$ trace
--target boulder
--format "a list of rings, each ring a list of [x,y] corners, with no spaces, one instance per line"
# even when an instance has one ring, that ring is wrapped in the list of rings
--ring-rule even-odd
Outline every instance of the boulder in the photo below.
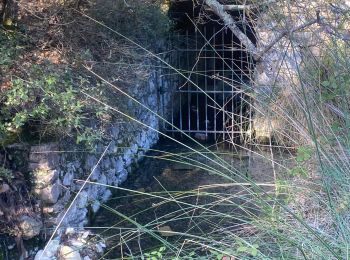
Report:
[[[36,254],[34,260],[50,260],[57,255],[58,250],[60,241],[56,239],[52,240],[47,244],[45,251],[43,250],[39,250]]]
[[[53,169],[59,166],[60,158],[60,156],[58,152],[59,149],[57,144],[55,143],[46,143],[48,144],[36,145],[31,147],[30,150],[29,159],[30,163],[29,166],[29,170],[33,171],[37,169]]]
[[[39,250],[36,254],[34,258],[34,260],[52,260],[52,258],[45,255],[46,253],[45,251],[45,254],[43,250]]]
[[[53,184],[41,189],[36,189],[35,192],[40,199],[45,203],[50,204],[55,204],[57,201],[61,193],[61,185],[58,183],[60,182],[57,182]]]
[[[43,226],[42,222],[35,218],[30,216],[24,215],[20,217],[18,226],[20,230],[22,238],[25,239],[30,239],[38,235],[39,235],[40,232]]]
[[[35,182],[36,187],[39,188],[44,188],[52,184],[57,180],[58,176],[59,175],[57,170],[43,169],[39,169],[41,168],[34,170],[33,175]]]
[[[59,260],[82,260],[82,259],[78,250],[76,250],[68,246],[61,246],[59,252]]]
[[[10,186],[8,184],[4,183],[2,184],[0,184],[0,194],[3,193],[4,193],[10,190]]]
[[[172,230],[170,226],[166,225],[167,226],[163,226],[159,227],[158,232],[159,232],[161,236],[166,237],[170,237],[176,235],[176,233]]]

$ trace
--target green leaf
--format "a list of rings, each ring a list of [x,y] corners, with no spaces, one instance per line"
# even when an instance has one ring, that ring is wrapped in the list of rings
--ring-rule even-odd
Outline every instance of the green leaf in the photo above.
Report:
[[[257,257],[258,252],[257,248],[253,247],[251,250],[250,254],[255,257],[256,255]]]
[[[57,82],[57,78],[53,76],[48,76],[46,79],[46,83],[50,86],[55,84]]]
[[[298,148],[297,152],[296,161],[299,162],[303,162],[308,160],[312,157],[313,151],[310,147],[304,146],[302,146]]]
[[[300,166],[296,166],[298,167],[295,167],[290,170],[290,174],[294,176],[298,176],[307,177],[308,175],[308,173],[305,167]]]
[[[330,82],[328,81],[324,81],[321,83],[324,87],[328,87],[330,84]]]
[[[248,248],[245,246],[240,246],[237,248],[237,252],[247,252]]]

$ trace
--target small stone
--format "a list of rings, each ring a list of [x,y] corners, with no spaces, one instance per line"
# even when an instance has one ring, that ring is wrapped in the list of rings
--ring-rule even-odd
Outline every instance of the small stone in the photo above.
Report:
[[[0,194],[3,193],[4,193],[10,190],[10,186],[7,184],[5,183],[1,185],[0,188]]]
[[[208,138],[207,134],[203,133],[195,133],[194,138],[201,141],[206,141]]]
[[[105,158],[102,162],[101,164],[104,169],[109,169],[111,166],[111,162],[109,158]]]
[[[34,260],[52,260],[52,258],[50,257],[46,256],[46,251],[43,255],[43,250],[39,250],[36,254]]]
[[[137,153],[138,149],[138,145],[137,144],[133,144],[131,148],[131,152],[134,154]]]
[[[93,201],[91,204],[92,211],[95,213],[100,209],[100,203],[97,201]]]
[[[65,232],[66,235],[71,235],[75,233],[75,229],[71,227],[68,227]]]
[[[98,183],[103,185],[104,184],[108,183],[107,182],[107,177],[103,174],[101,174],[99,180],[98,178]]]
[[[58,176],[58,172],[57,170],[43,169],[38,169],[33,172],[35,182],[35,186],[38,188],[43,188],[48,186],[52,184],[57,180]]]
[[[19,224],[19,228],[21,232],[22,237],[25,239],[30,239],[38,235],[39,235],[40,232],[42,227],[42,222],[32,217],[26,215],[22,215],[24,216],[20,217]]]
[[[36,189],[35,192],[43,202],[51,204],[55,204],[57,201],[61,193],[61,185],[59,185],[59,182],[56,182],[56,183],[45,188],[41,189]]]
[[[78,251],[68,246],[61,246],[59,252],[59,260],[80,260],[82,259]]]
[[[77,207],[80,208],[85,208],[87,206],[88,202],[88,195],[86,191],[82,191],[78,196],[77,201],[76,199],[77,203]]]
[[[52,240],[46,245],[45,256],[50,257],[50,258],[55,256],[57,253],[59,247],[60,241],[56,239],[55,239],[53,240]]]
[[[85,169],[89,171],[93,169],[93,168],[96,164],[97,163],[97,159],[96,156],[90,155],[89,155],[86,160],[85,165]]]
[[[73,160],[72,165],[74,165],[75,169],[82,167],[81,166],[81,162],[78,160],[75,161],[74,162]]]
[[[148,100],[148,105],[151,105],[157,102],[155,97],[151,95],[150,96],[149,94],[148,98],[147,102]]]
[[[117,177],[117,172],[114,170],[112,169],[108,171],[107,174],[107,184],[110,185],[117,185],[118,182]]]
[[[84,239],[86,239],[90,234],[90,232],[89,231],[85,231],[85,233],[84,231],[81,237]]]
[[[90,178],[92,182],[93,181],[98,181],[101,175],[101,171],[99,166],[97,166],[94,170]]]
[[[8,250],[12,250],[16,245],[17,244],[12,244],[7,246]]]
[[[108,188],[103,194],[101,200],[102,202],[106,202],[110,197],[112,194],[110,190]]]
[[[96,145],[96,153],[103,153],[106,148],[107,148],[107,144],[99,143]]]
[[[108,151],[108,153],[114,153],[118,150],[117,149],[116,143],[113,139],[110,143]]]
[[[121,172],[124,168],[124,163],[121,157],[118,158],[118,159],[114,161],[113,166],[115,168],[116,172]]]
[[[31,168],[28,170],[43,169],[52,169],[56,168],[59,164],[60,157],[58,152],[57,154],[57,152],[59,149],[57,144],[53,143],[46,143],[48,144],[38,145],[32,146],[30,150],[29,161],[34,164],[29,166],[35,166],[35,168]]]
[[[73,182],[74,175],[73,170],[68,170],[68,171],[64,176],[63,181],[63,185],[66,186],[70,186]]]
[[[43,207],[43,213],[46,214],[50,214],[54,212],[54,208],[52,207]]]
[[[128,150],[127,148],[124,152],[123,158],[125,165],[125,167],[127,167],[131,164],[132,160],[131,157],[132,159],[132,152],[130,148]]]
[[[128,174],[127,170],[124,169],[124,170],[119,173],[118,180],[118,184],[120,184],[124,182],[127,178]]]
[[[98,243],[94,246],[96,247],[96,251],[99,253],[103,253],[103,249],[102,245],[99,244],[101,243]]]
[[[70,241],[69,240],[70,245],[71,245],[76,248],[78,248],[78,249],[83,247],[85,245],[82,241],[76,240],[75,239]]]
[[[163,226],[158,228],[158,230],[161,236],[166,237],[170,237],[176,235],[176,233],[174,233],[174,232],[171,228],[171,227],[167,225],[168,226]]]

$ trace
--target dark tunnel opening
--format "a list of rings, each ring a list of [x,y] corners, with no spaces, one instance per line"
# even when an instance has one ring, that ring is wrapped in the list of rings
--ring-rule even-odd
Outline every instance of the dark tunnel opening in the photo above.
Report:
[[[180,0],[172,2],[169,11],[169,17],[174,21],[176,34],[174,41],[176,42],[178,55],[177,59],[173,62],[174,66],[180,69],[188,79],[183,78],[179,79],[173,108],[171,121],[174,125],[193,137],[204,141],[223,140],[229,140],[236,143],[242,141],[243,136],[250,124],[249,107],[246,101],[247,97],[242,93],[242,85],[249,85],[254,65],[254,61],[250,54],[244,50],[244,47],[239,40],[221,21],[219,17],[205,9],[203,4],[195,5],[192,0]],[[253,21],[248,19],[242,11],[232,11],[231,15],[237,22],[237,26],[256,44],[255,33],[252,25]],[[176,129],[173,127],[167,130],[174,135],[178,134]]]

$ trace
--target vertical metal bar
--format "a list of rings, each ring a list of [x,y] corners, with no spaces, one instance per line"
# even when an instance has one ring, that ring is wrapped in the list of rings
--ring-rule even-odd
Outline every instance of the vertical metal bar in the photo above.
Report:
[[[216,103],[216,80],[214,76],[213,80],[214,99],[215,103],[213,103],[214,111],[214,135],[215,141],[217,138],[216,133],[217,129],[216,114],[217,113],[216,108],[217,110]],[[213,72],[215,76],[216,71],[215,54],[215,52],[213,50],[210,50],[214,55],[212,59],[213,63],[214,61]],[[216,30],[214,25],[213,30],[213,36],[214,34],[213,41],[213,48],[216,48]]]
[[[179,92],[178,94],[179,96],[179,117],[180,129],[181,131],[183,130],[183,126],[182,121],[183,123],[182,118],[182,93]],[[182,132],[181,133],[181,138],[182,136]]]
[[[243,102],[242,104],[243,98],[243,94],[241,90],[240,95],[240,120],[239,124],[240,134],[240,139],[242,142],[244,138],[243,135]],[[244,67],[243,60],[243,45],[241,41],[240,46],[240,50],[241,48],[240,55],[240,65],[241,69],[240,78],[240,87],[241,89],[244,83],[243,82]]]
[[[222,119],[223,138],[223,141],[225,141],[225,129],[226,131],[225,124],[225,93],[225,87],[224,80],[222,82]],[[225,30],[223,30],[221,31],[222,37],[221,36],[222,44],[222,75],[223,79],[225,79],[225,34]]]
[[[248,102],[249,108],[249,122],[248,120],[249,124],[249,141],[251,144],[252,140],[252,133],[253,135],[252,130],[253,130],[252,127],[253,127],[252,123],[253,125],[252,112],[253,114],[252,110],[251,101],[252,103],[252,99],[251,97],[247,97],[249,98],[249,104]],[[251,58],[251,62],[253,62],[252,60]]]
[[[205,92],[207,92],[207,83],[208,78],[207,71],[207,43],[206,45],[207,36],[206,27],[204,26],[204,38],[203,44],[205,44],[204,49],[204,66],[203,73],[205,81]],[[204,94],[205,98],[205,131],[206,137],[208,134],[208,99],[207,94]]]
[[[248,135],[246,134],[249,141],[250,143],[252,136],[252,109],[251,104],[250,106],[252,100],[251,99],[248,95],[245,95],[245,99],[248,99],[246,103],[249,107],[249,111],[247,123],[248,123],[249,134]],[[247,84],[250,84],[251,82],[254,66],[253,63],[253,59],[251,55],[246,52],[248,64],[248,77]]]
[[[231,133],[232,145],[234,145],[234,123],[235,125],[234,117],[235,119],[234,110],[235,107],[234,100],[236,98],[235,94],[234,81],[234,72],[232,71],[230,72],[231,74],[231,116],[230,121]],[[234,33],[230,32],[231,36],[231,69],[233,70],[234,68],[234,53],[233,34]]]
[[[188,119],[188,130],[191,130],[191,93],[190,91],[192,86],[190,85],[192,84],[187,81],[186,88],[187,86],[188,93],[187,91],[187,95]],[[187,67],[188,77],[191,77],[191,73],[190,58],[189,56],[190,52],[188,51],[189,47],[189,33],[187,29],[186,34],[186,49]]]
[[[170,90],[172,91],[171,96],[171,130],[175,130],[174,129],[174,96],[176,89],[174,91],[174,87],[176,87],[176,83],[174,79],[173,72],[174,71],[170,71],[170,76],[169,74],[170,82]],[[169,35],[169,50],[171,51],[170,54],[170,63],[173,67],[176,61],[174,63],[174,53],[175,49],[170,34]],[[174,132],[172,131],[172,137],[174,137]]]
[[[197,131],[199,131],[199,106],[200,108],[199,101],[199,93],[196,93],[196,97],[197,117],[197,123],[196,128],[197,126]],[[200,57],[197,55],[199,55],[198,48],[198,35],[197,28],[195,28],[195,40],[196,46],[195,57],[199,60]],[[199,85],[198,74],[198,66],[199,62],[197,62],[196,65],[195,71],[196,75],[196,79],[195,83],[196,83],[198,87],[202,87]]]
[[[170,70],[171,69],[167,68],[167,72],[165,78],[165,82],[168,88],[169,88],[169,84],[171,80],[170,79]],[[163,117],[167,120],[169,120],[169,118],[167,118],[166,114],[164,98],[163,99]],[[168,35],[167,44],[167,50],[170,50],[170,35]],[[167,62],[171,64],[171,57],[170,55],[167,61]],[[169,89],[166,89],[164,92],[163,96],[166,94],[164,93],[168,93]],[[165,128],[165,120],[163,120],[163,131]],[[165,53],[164,57],[165,59],[167,55]],[[162,67],[162,63],[160,66]]]
[[[164,98],[165,90],[164,91],[165,78],[164,78],[167,72],[168,68],[163,68],[163,66],[160,62],[159,64],[160,68],[159,71],[161,72],[160,75],[160,84],[159,88],[161,99],[162,112],[161,110],[162,115],[163,119],[165,116],[165,102]],[[162,120],[163,122],[163,129],[165,125],[165,122],[166,121]],[[165,56],[163,56],[163,59],[165,59]]]
[[[183,137],[182,132],[183,128],[182,121],[182,93],[178,91],[177,95],[179,95],[179,127],[181,131],[181,138]],[[180,52],[177,52],[177,65],[178,69],[180,69],[182,64],[181,63],[181,56]],[[179,90],[179,88],[181,85],[181,79],[179,73],[177,73],[177,84],[176,89]],[[178,34],[178,44],[180,44],[180,34]]]

